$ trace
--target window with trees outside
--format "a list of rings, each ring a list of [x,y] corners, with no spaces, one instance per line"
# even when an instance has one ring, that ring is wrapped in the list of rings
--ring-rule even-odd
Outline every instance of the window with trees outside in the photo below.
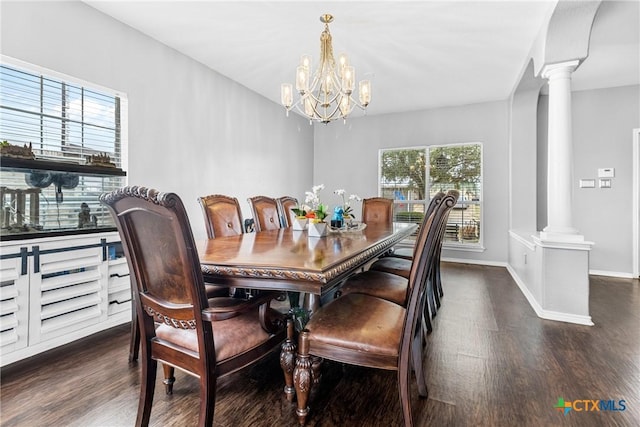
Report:
[[[437,193],[455,189],[460,192],[459,201],[449,215],[443,242],[448,245],[463,245],[469,247],[482,247],[482,143],[465,143],[444,145],[380,150],[379,169],[379,196],[394,199],[394,220],[398,222],[421,222],[430,199]]]

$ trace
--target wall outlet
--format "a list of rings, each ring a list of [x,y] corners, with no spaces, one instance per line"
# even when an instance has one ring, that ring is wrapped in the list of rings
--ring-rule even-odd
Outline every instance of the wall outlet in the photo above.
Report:
[[[611,188],[611,179],[600,179],[599,182],[599,187],[602,188]]]

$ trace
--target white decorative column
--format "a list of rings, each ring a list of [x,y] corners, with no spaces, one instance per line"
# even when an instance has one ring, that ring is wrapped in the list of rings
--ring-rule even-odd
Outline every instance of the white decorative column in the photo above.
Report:
[[[541,76],[548,79],[549,91],[548,132],[547,215],[548,224],[540,234],[540,238],[544,240],[577,242],[585,240],[573,226],[572,219],[573,152],[572,143],[571,79],[571,75],[580,62],[576,60],[544,66]]]
[[[571,91],[571,74],[579,64],[578,59],[545,66],[541,74],[549,82],[547,203],[548,224],[538,236],[533,236],[535,248],[535,264],[539,267],[537,296],[534,307],[538,315],[543,318],[587,325],[593,325],[589,312],[589,252],[593,243],[585,241],[573,224],[572,208],[573,170]]]

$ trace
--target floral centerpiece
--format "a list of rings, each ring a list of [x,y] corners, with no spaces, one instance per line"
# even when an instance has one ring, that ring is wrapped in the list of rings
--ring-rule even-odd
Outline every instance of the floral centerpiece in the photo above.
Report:
[[[295,216],[293,220],[292,226],[294,230],[306,230],[308,225],[308,219],[307,215],[311,208],[306,205],[302,205],[298,204],[297,206],[291,209]]]
[[[342,201],[343,218],[346,224],[352,222],[355,217],[353,213],[353,209],[350,203],[354,201],[360,202],[362,200],[359,196],[355,194],[351,194],[348,198],[345,198],[346,192],[344,189],[338,189],[333,192],[342,197]]]
[[[301,215],[304,213],[305,217],[308,218],[308,224],[309,236],[322,236],[326,235],[328,230],[325,220],[326,216],[327,216],[328,206],[324,204],[320,201],[319,192],[326,187],[322,184],[311,187],[313,191],[307,191],[305,194],[305,203],[310,207],[309,211],[293,211],[297,215]]]

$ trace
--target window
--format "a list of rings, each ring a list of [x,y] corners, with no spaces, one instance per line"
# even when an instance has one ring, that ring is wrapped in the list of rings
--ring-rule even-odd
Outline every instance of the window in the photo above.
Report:
[[[123,160],[123,143],[126,139],[126,126],[124,126],[126,114],[126,98],[116,92],[48,71],[41,72],[34,66],[14,66],[12,61],[0,63],[0,141],[6,141],[10,144],[21,146],[30,144],[37,159],[84,164],[89,155],[107,154],[116,167],[124,169]],[[113,225],[110,215],[99,203],[98,197],[102,192],[110,191],[126,184],[126,178],[119,176],[85,176],[80,174],[69,178],[67,184],[63,200],[57,200],[55,186],[51,185],[38,190],[39,216],[32,223],[27,217],[24,223],[46,229],[76,228],[78,224],[78,213],[83,202],[87,203],[92,214],[97,215],[100,226]],[[33,179],[34,174],[27,175],[17,172],[3,172],[1,185],[12,192],[34,191],[33,183],[25,182]],[[2,198],[3,209],[14,209],[12,200]]]
[[[420,222],[430,198],[438,192],[456,189],[461,193],[458,203],[450,213],[443,242],[448,245],[481,246],[482,180],[482,144],[476,143],[436,146],[395,149],[384,149],[380,151],[379,186],[379,194],[383,197],[394,199],[394,219],[400,222]]]

